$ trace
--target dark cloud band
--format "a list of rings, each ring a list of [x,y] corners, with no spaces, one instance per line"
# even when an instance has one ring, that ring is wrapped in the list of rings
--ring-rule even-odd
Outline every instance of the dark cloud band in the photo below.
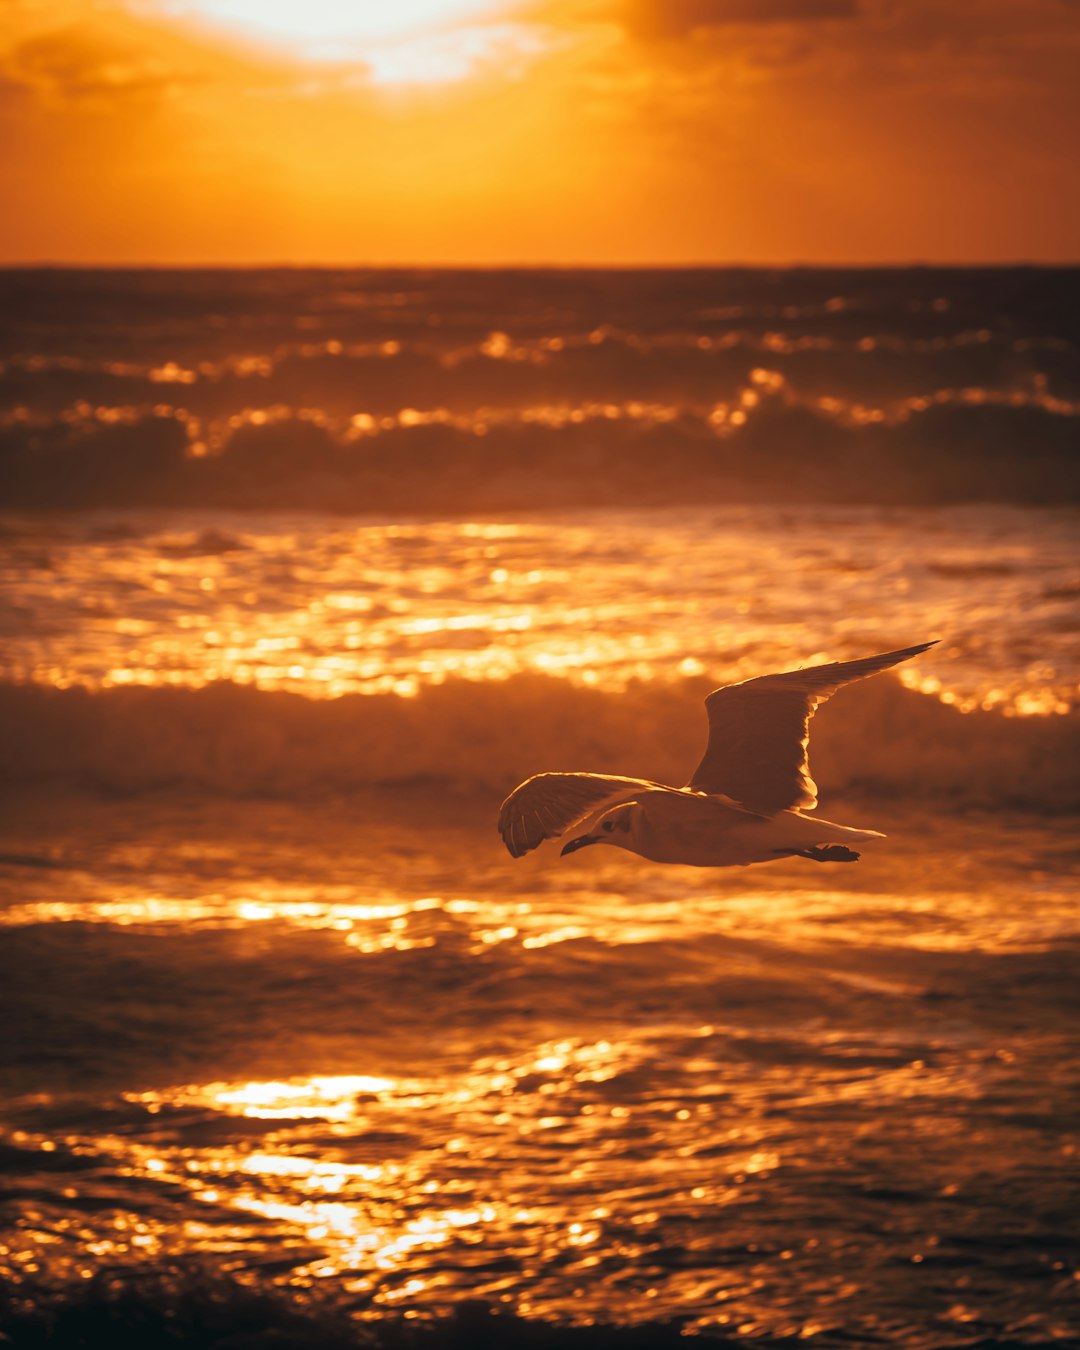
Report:
[[[736,24],[762,24],[852,19],[858,15],[858,0],[630,0],[622,12],[622,22],[638,37],[676,37],[697,30]]]

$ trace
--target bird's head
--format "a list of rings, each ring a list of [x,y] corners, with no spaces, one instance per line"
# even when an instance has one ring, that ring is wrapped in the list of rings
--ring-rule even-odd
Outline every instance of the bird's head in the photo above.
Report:
[[[568,841],[561,850],[562,857],[588,845],[602,843],[631,849],[636,819],[640,808],[637,802],[624,802],[610,809],[590,825],[587,831]]]

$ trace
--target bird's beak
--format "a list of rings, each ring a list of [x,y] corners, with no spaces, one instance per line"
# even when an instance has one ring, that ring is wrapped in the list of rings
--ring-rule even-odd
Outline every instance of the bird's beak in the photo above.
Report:
[[[583,835],[569,841],[560,851],[560,856],[565,856],[587,845],[599,843],[599,839],[593,836]]]

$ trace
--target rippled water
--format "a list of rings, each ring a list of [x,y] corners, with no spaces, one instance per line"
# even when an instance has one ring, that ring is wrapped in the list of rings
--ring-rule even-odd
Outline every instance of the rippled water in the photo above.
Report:
[[[1080,1344],[1077,1125],[1080,1103],[1076,814],[1080,799],[1076,421],[1080,400],[1074,271],[918,271],[435,274],[430,272],[7,273],[0,276],[0,869],[0,1337],[25,1350],[172,1345],[209,1350],[663,1347],[696,1335],[730,1344],[897,1345],[923,1350]],[[885,832],[853,867],[791,859],[747,869],[664,868],[610,848],[509,858],[494,828],[499,800],[529,773],[563,768],[685,781],[705,740],[704,696],[716,683],[935,639],[938,645],[896,671],[844,690],[815,717],[811,762],[828,818]]]
[[[1079,1094],[1075,852],[1053,823],[1033,817],[948,819],[901,810],[876,854],[839,876],[786,863],[727,874],[665,869],[614,853],[572,865],[553,857],[515,864],[499,853],[482,803],[401,789],[387,797],[320,805],[130,801],[123,805],[27,800],[10,815],[5,837],[5,1005],[20,1008],[21,1035],[5,1063],[10,1222],[4,1261],[34,1288],[61,1291],[103,1265],[124,1271],[193,1253],[265,1288],[318,1292],[365,1321],[399,1313],[442,1316],[468,1296],[558,1322],[686,1320],[687,1328],[761,1338],[796,1335],[828,1347],[863,1337],[928,1347],[1009,1335],[1022,1344],[1080,1336],[1075,1297],[1077,1173],[1073,1129]]]
[[[275,1298],[268,1326],[312,1305],[374,1329],[447,1323],[474,1299],[544,1326],[614,1323],[774,1342],[788,1335],[829,1348],[877,1340],[920,1348],[1078,1341],[1076,1213],[1080,1200],[1073,1130],[1080,1099],[1076,851],[1066,811],[1075,805],[1075,556],[1071,514],[995,507],[932,510],[816,509],[793,516],[751,507],[446,522],[143,513],[9,519],[4,539],[10,665],[1,703],[8,768],[24,789],[8,799],[0,842],[0,1021],[13,1032],[0,1059],[7,1218],[0,1247],[17,1332],[68,1309],[128,1328],[151,1313],[178,1327],[255,1292]],[[724,872],[659,867],[611,850],[510,861],[493,830],[497,801],[523,774],[550,767],[686,776],[704,728],[699,699],[713,681],[938,634],[944,640],[915,664],[838,696],[816,719],[814,762],[827,816],[889,832],[850,870],[795,861]]]
[[[221,678],[324,697],[358,691],[408,694],[425,684],[543,672],[610,689],[628,682],[704,674],[720,683],[791,663],[849,656],[942,634],[946,645],[902,672],[903,679],[962,705],[1036,712],[1068,709],[1080,690],[1075,631],[1080,582],[1075,513],[985,506],[923,512],[853,508],[787,513],[771,507],[591,513],[483,521],[331,521],[319,516],[186,516],[145,513],[38,521],[10,517],[0,540],[0,579],[10,600],[0,675],[59,686],[198,685]]]

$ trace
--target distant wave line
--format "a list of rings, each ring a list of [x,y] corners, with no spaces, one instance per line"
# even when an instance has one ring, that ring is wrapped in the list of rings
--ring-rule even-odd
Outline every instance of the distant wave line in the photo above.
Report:
[[[191,385],[201,381],[271,377],[282,363],[293,360],[381,361],[407,357],[426,359],[451,370],[465,361],[481,358],[498,362],[548,364],[577,351],[587,351],[610,343],[643,354],[667,351],[725,353],[737,349],[785,354],[807,351],[863,354],[881,350],[896,354],[930,354],[976,346],[998,345],[1014,353],[1075,350],[1070,343],[1055,337],[1005,338],[986,327],[919,339],[881,330],[841,339],[820,334],[790,335],[781,330],[734,329],[716,335],[686,330],[645,335],[605,324],[591,331],[519,339],[494,329],[481,340],[467,344],[439,343],[430,340],[396,339],[353,341],[331,338],[316,342],[276,343],[264,352],[237,353],[187,364],[177,358],[149,361],[102,359],[65,354],[15,353],[0,360],[0,378],[12,374],[82,373],[124,379],[144,379],[154,383]]]
[[[683,418],[696,419],[721,434],[743,424],[766,396],[782,391],[786,407],[809,410],[848,426],[900,424],[935,406],[992,407],[1039,410],[1053,417],[1080,417],[1080,401],[1053,396],[1041,388],[1004,390],[977,386],[943,388],[878,405],[832,395],[803,396],[791,388],[780,373],[759,368],[751,372],[752,379],[731,398],[706,405],[693,401],[673,405],[645,400],[562,402],[521,407],[484,406],[466,414],[441,406],[423,408],[403,407],[392,413],[359,412],[339,417],[320,408],[276,403],[245,407],[217,418],[193,414],[186,406],[161,401],[124,404],[94,404],[81,399],[57,412],[42,412],[23,404],[0,411],[0,428],[47,430],[58,426],[89,433],[105,425],[132,425],[149,418],[173,419],[186,426],[192,444],[208,443],[213,449],[226,448],[230,434],[242,428],[273,426],[295,420],[323,428],[347,442],[420,427],[441,426],[482,436],[495,427],[536,426],[557,430],[592,422],[628,421],[657,427]]]

